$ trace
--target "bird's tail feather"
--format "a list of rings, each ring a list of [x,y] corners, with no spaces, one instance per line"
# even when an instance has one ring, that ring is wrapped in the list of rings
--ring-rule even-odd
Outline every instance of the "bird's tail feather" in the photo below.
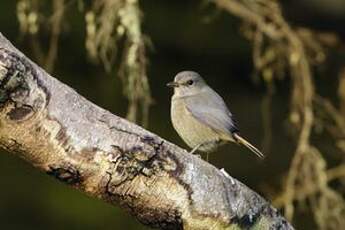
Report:
[[[264,154],[254,146],[246,140],[239,135],[240,134],[234,133],[233,132],[233,136],[237,143],[238,143],[244,146],[250,150],[256,155],[260,158],[262,159],[264,158]]]

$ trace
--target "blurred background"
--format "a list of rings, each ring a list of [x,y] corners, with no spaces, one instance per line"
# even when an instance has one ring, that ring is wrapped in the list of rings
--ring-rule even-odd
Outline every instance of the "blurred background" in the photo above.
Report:
[[[298,141],[301,128],[296,120],[296,114],[304,115],[303,104],[294,108],[298,97],[293,95],[299,71],[290,65],[284,49],[290,43],[283,39],[272,40],[249,22],[228,10],[223,10],[226,1],[162,1],[144,0],[126,7],[125,1],[113,0],[92,1],[72,0],[41,1],[37,0],[2,0],[0,4],[0,30],[15,46],[57,78],[94,103],[122,117],[127,117],[164,138],[182,147],[188,148],[174,131],[170,121],[170,98],[173,92],[165,86],[181,70],[193,70],[199,72],[212,87],[223,97],[238,121],[241,133],[267,155],[265,161],[259,161],[248,151],[235,145],[227,145],[209,156],[209,162],[219,168],[225,168],[229,173],[272,202],[289,218],[297,229],[342,229],[345,220],[344,196],[345,192],[344,143],[345,135],[337,130],[342,125],[332,121],[332,114],[337,114],[339,119],[345,118],[341,116],[342,91],[340,85],[345,65],[344,41],[345,35],[345,2],[341,0],[297,0],[285,1],[281,6],[282,16],[301,40],[306,43],[306,52],[315,51],[315,61],[312,54],[306,58],[315,91],[322,99],[312,104],[315,117],[308,142],[321,163],[317,176],[329,175],[329,169],[337,169],[335,176],[325,182],[315,182],[315,175],[310,174],[310,181],[304,181],[299,178],[298,164],[303,165],[304,158],[298,158]],[[43,174],[24,161],[2,150],[0,154],[0,229],[148,229],[122,210],[89,197]],[[259,7],[245,7],[260,15],[262,10],[276,7],[276,1],[257,1]],[[117,28],[110,31],[109,36],[102,36],[105,26],[103,16]],[[121,9],[133,17],[128,19],[132,24],[126,24],[126,17],[114,17]],[[314,167],[308,165],[301,170],[304,176],[314,172]],[[132,47],[137,54],[135,64],[129,62]],[[263,59],[253,56],[259,43]],[[338,111],[327,113],[328,101]],[[274,18],[267,17],[266,25],[274,24]],[[334,209],[338,213],[331,216],[325,213]],[[288,189],[293,189],[294,195],[285,194]],[[291,173],[294,169],[297,175],[292,178]],[[268,63],[261,64],[265,59],[268,55]],[[308,193],[302,192],[309,188],[313,191]],[[314,42],[317,47],[307,48]],[[247,1],[234,1],[246,5]]]

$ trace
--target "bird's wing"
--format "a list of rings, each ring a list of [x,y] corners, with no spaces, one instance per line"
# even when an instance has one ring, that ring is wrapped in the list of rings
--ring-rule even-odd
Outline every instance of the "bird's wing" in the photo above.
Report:
[[[194,117],[201,122],[207,125],[217,132],[225,133],[230,135],[238,131],[235,122],[231,113],[228,109],[224,101],[216,92],[209,88],[211,90],[208,90],[195,96],[186,97],[185,100],[186,106],[188,110],[192,115]]]

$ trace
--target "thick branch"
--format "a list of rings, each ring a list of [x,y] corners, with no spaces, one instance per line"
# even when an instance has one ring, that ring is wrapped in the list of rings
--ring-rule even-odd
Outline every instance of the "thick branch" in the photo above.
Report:
[[[144,224],[163,229],[293,229],[285,219],[260,196],[241,183],[200,159],[138,126],[118,117],[86,100],[72,89],[50,76],[11,45],[0,33],[0,145],[9,151],[17,154],[35,166],[49,174],[92,196],[128,210]]]

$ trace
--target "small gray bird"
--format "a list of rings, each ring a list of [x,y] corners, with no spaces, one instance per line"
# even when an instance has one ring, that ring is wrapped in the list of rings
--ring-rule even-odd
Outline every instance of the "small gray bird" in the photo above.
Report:
[[[174,94],[171,101],[171,115],[172,123],[175,129],[180,136],[192,149],[191,154],[198,150],[209,153],[215,150],[219,146],[228,142],[234,142],[245,146],[259,157],[263,159],[264,155],[259,150],[239,135],[239,131],[234,120],[233,116],[227,107],[224,101],[203,79],[198,73],[191,71],[183,71],[176,75],[173,82],[168,83],[167,86],[174,88]]]

